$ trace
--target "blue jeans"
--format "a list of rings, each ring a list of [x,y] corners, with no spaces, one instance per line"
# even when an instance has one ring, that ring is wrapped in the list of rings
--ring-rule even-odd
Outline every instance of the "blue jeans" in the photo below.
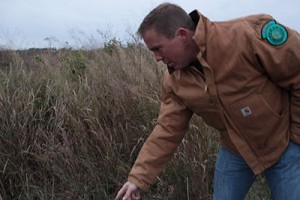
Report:
[[[256,178],[256,177],[245,161],[240,157],[232,153],[223,147],[220,147],[216,164],[214,179],[214,200],[243,200]],[[272,200],[300,200],[300,145],[290,142],[287,148],[280,158],[278,162],[270,168],[264,171],[264,174],[271,192]]]

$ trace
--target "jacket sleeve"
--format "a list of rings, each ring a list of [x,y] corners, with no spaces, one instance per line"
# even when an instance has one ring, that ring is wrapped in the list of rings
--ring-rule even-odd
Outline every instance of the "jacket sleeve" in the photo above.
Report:
[[[258,25],[256,31],[256,37],[254,37],[253,44],[254,52],[259,64],[274,83],[281,88],[289,92],[290,97],[291,125],[290,123],[291,132],[291,136],[294,141],[300,143],[300,37],[299,33],[291,29],[280,24],[270,17],[261,21]],[[280,44],[272,43],[272,37],[270,41],[266,38],[266,34],[272,33],[277,34],[278,32],[267,31],[266,28],[268,24],[272,20],[279,25],[283,34],[286,33],[286,40],[281,40]],[[276,43],[276,35],[274,35],[274,40]]]
[[[167,164],[172,158],[175,151],[180,144],[188,128],[188,125],[192,115],[192,111],[189,110],[174,94],[170,89],[170,87],[166,86],[166,81],[164,81],[162,89],[160,113],[158,118],[158,122],[154,129],[145,142],[141,149],[133,167],[132,168],[127,180],[137,185],[141,189],[145,191],[153,184],[157,175],[165,168]]]

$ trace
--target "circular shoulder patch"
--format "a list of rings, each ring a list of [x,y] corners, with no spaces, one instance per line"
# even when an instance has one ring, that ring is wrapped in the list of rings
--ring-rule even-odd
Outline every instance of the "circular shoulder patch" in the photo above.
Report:
[[[279,46],[285,43],[288,38],[288,34],[286,28],[279,24],[277,24],[273,19],[265,24],[264,25],[262,29],[262,38],[267,40],[271,45],[275,46]]]

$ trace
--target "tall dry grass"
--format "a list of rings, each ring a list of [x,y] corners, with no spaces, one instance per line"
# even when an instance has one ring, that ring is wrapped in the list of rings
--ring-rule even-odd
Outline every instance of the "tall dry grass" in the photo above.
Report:
[[[3,199],[98,199],[102,200],[113,199],[117,191],[126,180],[127,175],[143,143],[155,125],[159,109],[160,81],[164,67],[157,64],[142,44],[136,43],[123,46],[116,40],[112,40],[102,48],[90,50],[73,50],[64,49],[56,50],[6,51],[2,59],[9,58],[0,69],[0,193]],[[148,193],[143,194],[143,199],[183,200],[188,199],[212,199],[212,192],[214,163],[218,146],[217,135],[214,131],[203,124],[200,118],[193,116],[189,131],[174,157],[163,173],[158,176],[156,182]]]

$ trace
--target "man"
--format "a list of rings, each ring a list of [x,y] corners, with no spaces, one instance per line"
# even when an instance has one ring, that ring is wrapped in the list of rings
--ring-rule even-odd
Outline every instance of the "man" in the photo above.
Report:
[[[146,191],[155,180],[156,176],[162,171],[187,132],[189,122],[193,113],[200,115],[207,124],[219,130],[221,145],[215,167],[214,182],[214,198],[223,200],[230,199],[235,200],[244,199],[249,189],[255,180],[256,175],[264,173],[273,199],[300,199],[300,35],[295,31],[282,25],[268,15],[255,15],[224,22],[212,22],[196,10],[188,15],[180,6],[167,3],[158,6],[147,15],[140,26],[138,31],[147,46],[154,54],[156,61],[163,61],[168,67],[168,71],[164,74],[162,83],[161,106],[157,125],[143,146],[129,175],[128,180],[118,193],[116,199],[140,199],[139,189]]]

